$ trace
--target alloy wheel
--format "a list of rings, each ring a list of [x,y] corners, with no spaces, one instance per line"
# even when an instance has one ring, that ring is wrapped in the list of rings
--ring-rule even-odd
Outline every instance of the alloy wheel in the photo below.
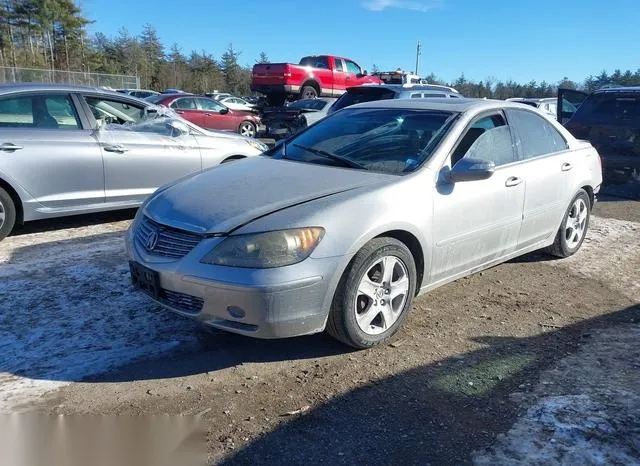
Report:
[[[256,133],[255,127],[250,123],[243,123],[240,128],[240,133],[242,136],[251,137],[255,137]]]
[[[582,240],[586,230],[587,219],[588,215],[588,208],[584,200],[580,197],[576,199],[571,208],[568,216],[565,228],[565,238],[567,246],[572,249],[576,248]]]
[[[406,266],[397,256],[385,256],[373,263],[363,275],[357,290],[354,307],[357,324],[362,331],[369,335],[378,335],[390,329],[400,316],[407,300],[409,288],[409,277]]]
[[[6,212],[5,207],[0,199],[0,230],[3,227],[6,220]]]

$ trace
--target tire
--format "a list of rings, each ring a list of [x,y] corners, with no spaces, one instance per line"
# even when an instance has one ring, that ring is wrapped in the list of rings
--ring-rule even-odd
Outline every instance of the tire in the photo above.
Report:
[[[314,86],[306,85],[302,87],[300,94],[300,98],[303,99],[314,99],[318,97],[318,92]]]
[[[238,129],[238,133],[244,136],[253,138],[256,136],[257,132],[256,125],[249,121],[244,121],[239,125]]]
[[[16,207],[12,198],[4,189],[0,187],[0,241],[2,240],[10,234],[15,224],[16,216]]]
[[[549,254],[558,257],[564,258],[568,257],[576,253],[580,248],[588,230],[590,219],[590,209],[591,207],[589,195],[582,188],[572,200],[564,216],[560,227],[557,233],[553,244],[544,250]]]
[[[326,330],[331,336],[348,345],[360,349],[368,348],[388,342],[402,325],[411,307],[416,288],[417,276],[414,258],[408,248],[401,242],[393,238],[382,237],[371,240],[356,254],[342,276],[336,292],[328,318]],[[391,286],[370,286],[383,283],[384,267],[385,261],[396,260],[392,267]],[[404,277],[407,281],[405,294],[383,301],[393,293],[397,293],[405,289],[404,285],[400,286]]]

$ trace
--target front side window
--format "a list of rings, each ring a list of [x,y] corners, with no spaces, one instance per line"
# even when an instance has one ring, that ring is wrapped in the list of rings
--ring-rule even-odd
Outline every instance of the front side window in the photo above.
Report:
[[[365,169],[395,174],[412,172],[431,156],[448,130],[456,114],[442,111],[397,109],[368,109],[347,109],[312,126],[304,132],[290,140],[281,148],[275,150],[281,150],[280,157],[305,162]]]
[[[224,106],[217,102],[211,99],[200,98],[198,99],[197,99],[200,109],[206,111],[211,111],[218,112],[223,109],[224,109]]]
[[[68,129],[77,129],[81,128],[79,120],[73,103],[68,95],[31,95],[0,100],[0,127],[27,128]]]
[[[354,62],[349,60],[345,60],[347,69],[347,72],[351,74],[361,74],[361,70],[359,66]]]
[[[106,123],[111,124],[128,124],[137,123],[144,117],[144,107],[125,102],[115,100],[107,98],[97,97],[93,97],[87,96],[85,99],[92,113],[97,120],[102,120]]]
[[[517,137],[519,141],[520,153],[520,157],[525,160],[543,155],[561,151],[568,148],[567,143],[557,130],[547,121],[542,117],[532,112],[522,110],[508,109],[507,114],[511,125],[515,128]]]
[[[197,110],[196,100],[193,98],[181,98],[173,101],[169,106],[174,109],[187,110]]]
[[[497,166],[504,165],[516,161],[516,157],[513,146],[510,130],[501,114],[496,114],[480,118],[474,123],[466,132],[458,144],[452,155],[451,165],[454,166],[457,162],[463,158],[472,158],[492,162]]]

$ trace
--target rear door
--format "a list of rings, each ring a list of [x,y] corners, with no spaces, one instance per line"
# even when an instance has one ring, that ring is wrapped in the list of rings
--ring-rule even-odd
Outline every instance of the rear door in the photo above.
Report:
[[[215,100],[206,98],[196,98],[198,110],[202,115],[202,122],[201,126],[206,129],[224,130],[231,131],[236,131],[237,129],[233,115],[233,111]]]
[[[346,81],[347,74],[346,71],[346,66],[343,59],[338,57],[334,57],[333,89],[333,95],[341,95],[345,90],[347,86]]]
[[[198,107],[196,97],[183,97],[173,100],[168,106],[183,118],[199,126],[204,127],[204,114]]]
[[[127,112],[131,119],[126,125],[111,123],[95,132],[100,145],[104,162],[104,179],[106,203],[139,204],[160,186],[202,169],[201,156],[197,141],[192,134],[178,135],[166,125],[170,118],[164,117],[144,119],[144,105],[98,95],[86,95],[84,101],[94,116],[98,107],[104,113]]]
[[[557,105],[557,120],[563,125],[569,121],[588,96],[590,94],[580,91],[570,89],[558,88]]]
[[[511,131],[502,113],[495,112],[479,116],[470,124],[443,168],[433,194],[433,230],[434,252],[431,281],[436,282],[453,277],[516,251],[521,226],[525,192],[524,176],[526,171],[518,164]],[[448,171],[462,158],[476,158],[495,163],[496,169],[492,176],[484,180],[457,182],[453,184],[447,176]]]
[[[518,242],[518,249],[523,249],[540,242],[556,234],[559,225],[573,195],[572,175],[579,170],[581,161],[575,152],[568,150],[568,144],[559,132],[546,120],[535,112],[509,108],[506,112],[509,123],[514,131],[518,156],[526,187],[522,228]]]
[[[3,96],[0,100],[0,174],[12,179],[31,195],[38,208],[66,210],[104,203],[104,183],[101,152],[92,130],[83,114],[78,111],[76,97],[67,93],[27,93],[29,94]]]

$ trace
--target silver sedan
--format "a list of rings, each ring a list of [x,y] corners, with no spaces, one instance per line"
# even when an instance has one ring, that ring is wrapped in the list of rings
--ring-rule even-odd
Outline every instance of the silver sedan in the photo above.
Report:
[[[575,139],[555,121],[521,105],[489,100],[447,99],[373,101],[341,110],[260,156],[242,163],[222,166],[159,190],[140,210],[126,237],[134,285],[171,310],[217,328],[260,338],[288,337],[324,331],[353,347],[365,348],[387,341],[402,325],[416,295],[539,248],[562,258],[578,252],[587,231],[591,209],[602,180],[599,155],[589,143]]]
[[[54,85],[0,85],[0,240],[10,233],[15,223],[39,219],[139,206],[158,187],[187,175],[229,160],[258,155],[268,147],[257,141],[228,133],[206,131],[176,116],[159,116],[158,108],[147,102],[118,93],[92,88]]]

